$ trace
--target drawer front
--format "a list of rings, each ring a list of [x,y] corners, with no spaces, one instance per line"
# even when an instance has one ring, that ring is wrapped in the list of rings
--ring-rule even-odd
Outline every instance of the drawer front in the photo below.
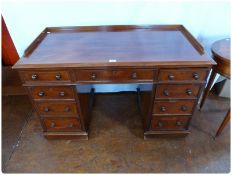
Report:
[[[162,82],[163,81],[175,82],[176,81],[191,81],[195,82],[199,81],[201,82],[206,80],[206,78],[208,70],[204,69],[161,69],[159,73],[158,80]]]
[[[94,82],[101,81],[140,81],[138,80],[145,81],[153,81],[153,79],[157,77],[157,71],[155,71],[151,69],[119,69],[115,70],[80,70],[76,71],[76,75],[77,81],[89,82],[96,81]]]
[[[51,81],[55,82],[66,81],[71,81],[69,73],[66,71],[21,71],[20,74],[23,80],[26,81],[40,82],[41,81]]]
[[[156,115],[175,115],[185,115],[192,114],[195,102],[194,100],[182,100],[180,101],[155,101],[154,103],[153,110],[153,114]]]
[[[198,84],[183,85],[173,84],[158,84],[156,88],[156,93],[155,98],[158,99],[176,98],[177,99],[196,99],[198,96],[199,91],[201,86]]]
[[[158,76],[157,75],[156,70],[155,72],[151,69],[127,69],[125,70],[117,70],[113,71],[114,80],[119,81],[139,81],[137,80],[146,81],[153,81],[154,77]]]
[[[98,81],[108,81],[112,79],[112,71],[106,70],[79,70],[75,72],[77,81],[83,81],[90,82],[95,81],[93,82]]]
[[[55,86],[51,87],[37,86],[35,87],[29,87],[29,90],[31,94],[33,99],[74,99],[74,91],[73,87],[67,86]]]
[[[53,103],[45,102],[38,102],[36,103],[37,111],[38,111],[40,115],[75,115],[77,114],[77,110],[76,103],[72,102],[62,102],[56,103],[58,102]]]
[[[81,126],[80,121],[76,118],[44,118],[43,120],[45,128],[46,126],[46,131],[79,131],[81,130]]]
[[[189,117],[173,117],[169,116],[171,117],[154,117],[152,120],[151,125],[151,129],[154,130],[186,130],[188,126]]]

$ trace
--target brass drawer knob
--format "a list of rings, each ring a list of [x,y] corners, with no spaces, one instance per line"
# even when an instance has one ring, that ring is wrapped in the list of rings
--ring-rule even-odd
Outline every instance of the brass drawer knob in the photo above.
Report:
[[[137,77],[137,73],[136,72],[132,73],[132,77],[131,75],[132,79],[136,79]]]
[[[65,92],[62,91],[58,94],[62,97],[66,96],[65,95]]]
[[[191,89],[187,89],[186,92],[186,94],[190,96],[191,94],[192,96],[192,90]]]
[[[32,80],[36,80],[38,77],[38,76],[34,74],[34,75],[31,76]]]
[[[68,125],[69,129],[70,128],[74,127],[74,125],[75,124],[71,123],[69,124]]]
[[[181,105],[181,109],[184,113],[185,112],[188,110],[188,107],[184,105],[182,107]]]
[[[92,73],[91,78],[93,80],[95,80],[97,77],[95,73]]]
[[[55,122],[51,122],[50,127],[53,128],[56,126]]]
[[[165,112],[166,111],[166,107],[162,106],[160,109],[160,111]]]
[[[163,127],[163,123],[159,121],[158,124],[159,129],[160,128]]]
[[[47,107],[45,107],[44,110],[44,112],[49,112],[49,108]]]
[[[38,93],[38,96],[42,97],[46,94],[42,91]]]
[[[64,112],[69,112],[70,110],[70,108],[69,107],[65,107],[64,110]]]
[[[59,74],[55,76],[56,80],[60,80],[61,79],[61,75]]]
[[[163,93],[165,96],[169,96],[169,91],[168,90],[164,90]]]
[[[197,80],[199,79],[199,75],[195,72],[193,73],[193,77],[196,81]]]
[[[181,121],[177,121],[176,124],[176,126],[182,126],[182,122]]]
[[[169,80],[172,80],[176,77],[172,74],[169,74],[168,76]]]

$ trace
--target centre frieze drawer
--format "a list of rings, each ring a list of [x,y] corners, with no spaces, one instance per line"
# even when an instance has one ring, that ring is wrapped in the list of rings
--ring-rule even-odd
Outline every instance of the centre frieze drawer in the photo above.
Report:
[[[99,69],[93,70],[85,69],[87,70],[77,70],[76,73],[76,78],[78,82],[89,82],[108,81],[152,81],[157,77],[157,71],[152,69],[119,69],[115,70],[113,69],[107,70],[103,70]]]
[[[180,100],[178,101],[156,101],[154,102],[153,111],[153,115],[191,115],[193,113],[194,105],[195,105],[195,101],[193,100]]]

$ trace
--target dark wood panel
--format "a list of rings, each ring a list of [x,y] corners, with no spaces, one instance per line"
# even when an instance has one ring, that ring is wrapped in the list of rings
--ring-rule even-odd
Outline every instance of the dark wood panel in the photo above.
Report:
[[[1,24],[2,28],[2,60],[4,64],[4,65],[8,65],[12,66],[13,65],[19,60],[19,56],[16,49],[14,44],[7,27],[4,20],[2,16],[1,15],[1,20],[2,20]]]
[[[153,114],[156,115],[190,115],[192,114],[195,102],[194,100],[181,100],[177,101],[155,101],[154,103],[153,110]]]
[[[193,99],[197,99],[201,85],[199,84],[158,84],[156,88],[156,93],[155,98],[158,99]]]
[[[177,116],[179,117],[175,116],[177,117],[170,116],[172,117],[153,117],[151,124],[151,129],[154,130],[183,130],[187,129],[189,119],[191,118],[187,117],[183,117]]]

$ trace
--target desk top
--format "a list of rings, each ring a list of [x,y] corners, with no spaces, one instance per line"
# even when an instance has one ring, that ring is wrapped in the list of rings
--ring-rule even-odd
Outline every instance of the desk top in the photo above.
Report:
[[[110,26],[76,27],[50,27],[45,29],[32,43],[26,50],[23,57],[14,65],[14,68],[41,68],[62,67],[66,67],[117,66],[146,66],[150,67],[154,66],[171,65],[173,66],[178,65],[208,66],[214,64],[214,61],[205,53],[203,48],[191,34],[181,25],[156,25],[154,26]]]

